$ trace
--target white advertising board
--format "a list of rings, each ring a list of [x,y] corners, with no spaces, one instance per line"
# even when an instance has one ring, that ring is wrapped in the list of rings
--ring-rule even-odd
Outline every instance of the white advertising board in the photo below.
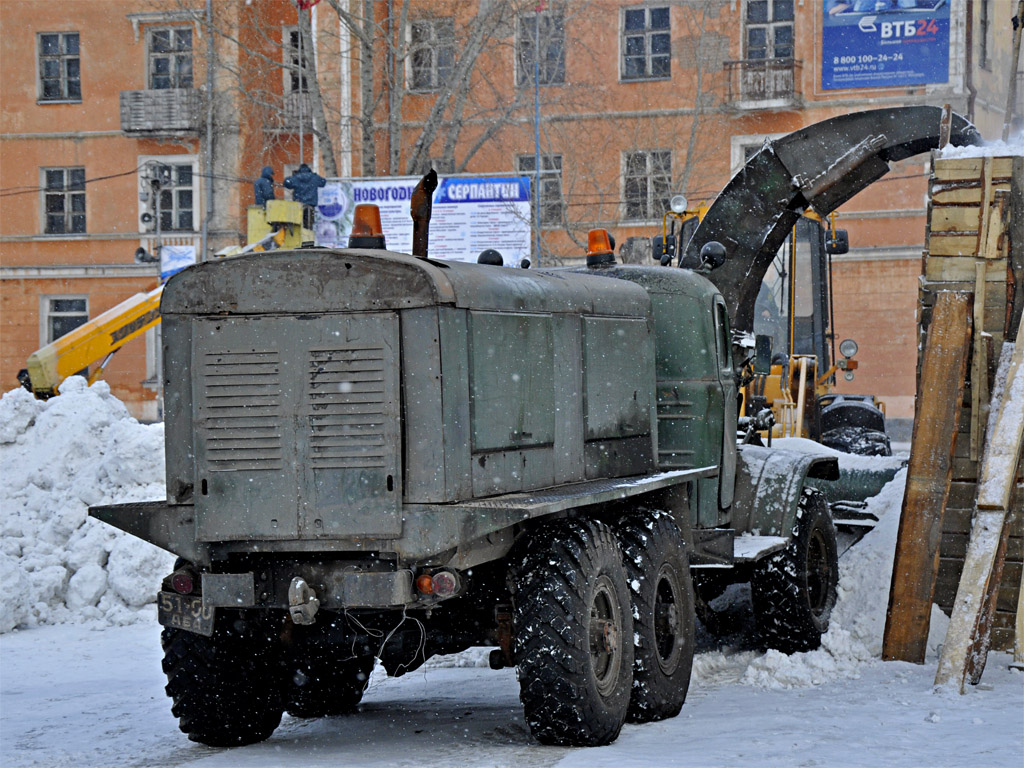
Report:
[[[521,260],[530,256],[531,241],[530,180],[525,176],[487,177],[442,177],[434,194],[429,239],[429,256],[433,258],[475,262],[481,251],[491,248],[501,253],[506,266],[518,266]],[[387,249],[409,254],[412,244],[412,222],[410,214],[410,197],[419,177],[394,177],[384,179],[360,179],[330,180],[319,192],[315,229],[317,245],[346,247],[352,224],[352,214],[356,204],[371,203],[379,207]]]

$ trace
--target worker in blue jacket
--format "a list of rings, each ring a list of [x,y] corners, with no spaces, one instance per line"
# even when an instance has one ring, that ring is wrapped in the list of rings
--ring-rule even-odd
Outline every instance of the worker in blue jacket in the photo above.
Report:
[[[313,229],[313,213],[318,201],[318,190],[326,185],[326,180],[318,174],[314,173],[306,163],[302,163],[296,172],[284,180],[284,187],[293,190],[293,199],[303,204],[303,227]]]
[[[261,176],[254,182],[254,188],[255,204],[261,206],[265,205],[266,201],[275,199],[274,184],[274,170],[269,166],[265,166],[262,170]]]

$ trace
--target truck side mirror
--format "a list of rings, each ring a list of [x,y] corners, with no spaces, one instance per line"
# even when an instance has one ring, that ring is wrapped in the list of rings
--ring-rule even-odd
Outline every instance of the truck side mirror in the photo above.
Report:
[[[651,238],[652,254],[653,258],[665,265],[664,256],[668,256],[668,263],[670,263],[676,252],[676,238],[674,234],[670,234],[666,236],[658,235]]]
[[[771,335],[759,334],[755,338],[754,373],[757,375],[767,375],[771,373],[772,339]]]
[[[849,239],[847,230],[835,230],[834,235],[830,230],[826,234],[826,252],[835,255],[841,255],[849,252]]]

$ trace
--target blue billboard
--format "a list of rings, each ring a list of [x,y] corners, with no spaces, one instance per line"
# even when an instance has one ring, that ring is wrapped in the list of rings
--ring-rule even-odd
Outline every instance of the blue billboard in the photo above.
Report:
[[[950,9],[948,0],[823,0],[822,85],[823,90],[906,86],[948,82],[949,66]]]

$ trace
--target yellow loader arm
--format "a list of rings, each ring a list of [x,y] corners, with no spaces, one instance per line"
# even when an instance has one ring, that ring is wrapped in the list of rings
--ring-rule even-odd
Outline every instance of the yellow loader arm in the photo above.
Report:
[[[56,395],[60,384],[68,377],[95,363],[101,362],[89,377],[90,384],[101,375],[111,356],[125,344],[161,322],[160,303],[163,285],[147,293],[138,293],[102,314],[78,327],[30,355],[27,364],[27,379],[22,383],[38,397],[44,399]]]

